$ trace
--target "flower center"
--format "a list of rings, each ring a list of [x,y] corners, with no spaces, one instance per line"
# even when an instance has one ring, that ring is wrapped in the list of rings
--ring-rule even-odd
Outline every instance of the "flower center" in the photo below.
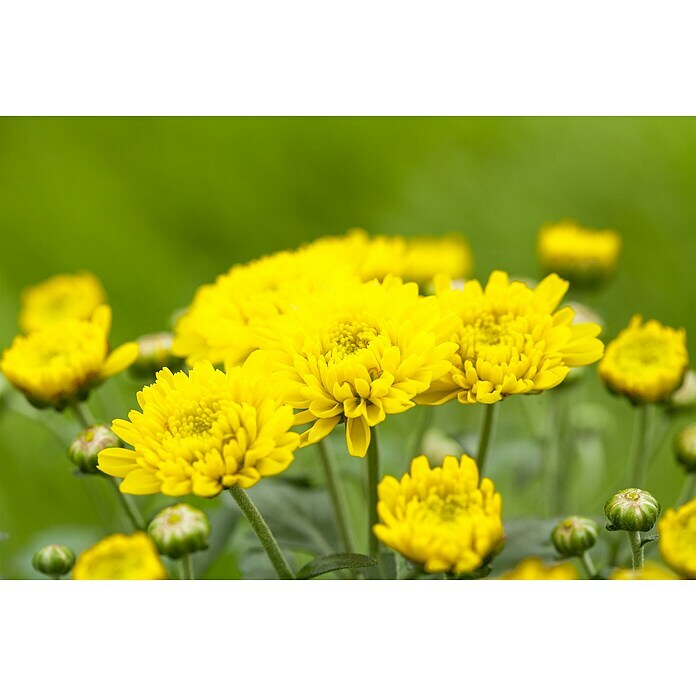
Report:
[[[663,362],[667,347],[664,341],[651,337],[639,336],[634,340],[621,347],[617,356],[620,363],[626,368],[656,365]]]
[[[183,410],[169,418],[168,424],[170,432],[174,435],[181,438],[190,437],[199,437],[209,432],[217,420],[217,411],[214,404],[206,405],[202,403],[197,403],[192,410]]]
[[[329,332],[326,344],[325,358],[335,357],[344,358],[368,347],[371,341],[377,338],[378,332],[366,322],[360,321],[354,321],[352,322],[344,322],[338,323],[334,329]]]
[[[447,495],[446,497],[432,496],[427,500],[426,505],[428,512],[435,517],[442,523],[454,523],[467,509],[466,499],[461,496]]]

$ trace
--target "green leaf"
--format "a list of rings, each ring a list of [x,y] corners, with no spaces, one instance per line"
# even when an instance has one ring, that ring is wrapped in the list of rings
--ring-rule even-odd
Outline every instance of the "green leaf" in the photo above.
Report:
[[[364,568],[378,565],[375,558],[363,554],[341,553],[319,557],[311,561],[301,568],[297,574],[297,579],[309,579],[338,570]]]
[[[641,542],[640,546],[643,547],[652,542],[655,542],[659,540],[659,535],[654,535],[656,536],[646,537],[641,540]]]

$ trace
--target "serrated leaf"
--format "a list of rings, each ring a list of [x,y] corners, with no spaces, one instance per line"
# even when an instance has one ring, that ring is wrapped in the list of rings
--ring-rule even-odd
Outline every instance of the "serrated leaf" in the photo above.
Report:
[[[310,579],[321,575],[339,570],[365,568],[378,565],[377,559],[363,554],[341,553],[319,557],[306,564],[297,574],[297,579]]]

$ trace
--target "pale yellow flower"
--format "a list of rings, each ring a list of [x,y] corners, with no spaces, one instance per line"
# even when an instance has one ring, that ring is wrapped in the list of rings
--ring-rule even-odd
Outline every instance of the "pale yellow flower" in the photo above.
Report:
[[[631,320],[628,327],[619,333],[617,337],[607,345],[606,353],[598,368],[599,375],[612,392],[627,396],[633,403],[645,403],[665,401],[681,386],[688,364],[688,355],[686,347],[686,335],[684,329],[673,329],[654,320],[643,323],[640,315],[634,315]]]
[[[90,318],[98,306],[106,303],[106,295],[99,281],[93,274],[86,272],[73,274],[62,274],[56,275],[36,285],[28,287],[22,292],[19,320],[20,327],[25,334],[42,328],[50,324],[68,319],[82,320]]]

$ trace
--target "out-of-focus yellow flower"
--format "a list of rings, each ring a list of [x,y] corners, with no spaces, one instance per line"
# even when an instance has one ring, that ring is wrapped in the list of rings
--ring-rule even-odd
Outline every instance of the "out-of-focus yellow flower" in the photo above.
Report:
[[[479,484],[479,474],[475,461],[464,454],[460,460],[450,456],[444,458],[442,466],[431,468],[426,456],[419,456],[412,461],[410,471],[399,480],[387,475],[378,485],[378,513],[381,523],[374,526],[374,532],[381,542],[400,553],[414,563],[421,564],[428,573],[453,572],[457,574],[471,573],[486,563],[503,546],[502,500],[490,479],[484,478]]]
[[[690,579],[696,579],[696,499],[692,499],[689,503],[675,509],[668,509],[658,523],[659,541],[659,548],[663,559],[670,568],[679,574]]]
[[[289,431],[293,424],[292,407],[283,405],[282,391],[272,378],[241,367],[233,368],[227,373],[216,370],[207,360],[196,364],[189,374],[182,372],[174,374],[166,368],[158,373],[156,382],[138,393],[137,398],[142,412],[134,410],[129,413],[129,421],[118,419],[113,422],[112,431],[135,449],[108,448],[99,452],[99,470],[123,480],[119,486],[123,493],[142,494],[163,493],[170,496],[181,496],[191,493],[204,497],[212,497],[236,484],[246,489],[264,477],[277,474],[289,467],[300,436]]]
[[[499,579],[508,580],[578,580],[577,572],[572,562],[568,561],[554,564],[547,564],[537,557],[531,557],[522,560],[515,568],[502,574]]]
[[[72,577],[76,580],[162,580],[167,579],[167,572],[150,537],[145,532],[137,532],[131,535],[117,534],[106,537],[80,555],[73,569]]]
[[[319,246],[302,249],[295,252],[280,252],[243,265],[234,266],[229,272],[218,277],[214,284],[199,288],[190,307],[177,319],[172,350],[175,355],[186,358],[189,366],[200,360],[208,360],[215,364],[239,365],[258,345],[257,329],[269,319],[295,310],[307,298],[319,293],[330,293],[336,288],[358,284],[359,280],[349,259],[341,257],[331,246]]]
[[[620,569],[615,569],[610,576],[609,580],[674,580],[679,579],[676,575],[654,561],[646,561],[642,570]]]
[[[373,280],[344,292],[322,293],[291,316],[286,316],[270,327],[263,343],[265,349],[253,355],[249,360],[265,364],[265,368],[278,374],[287,388],[287,403],[300,411],[296,416],[296,425],[314,424],[302,434],[301,446],[317,442],[326,436],[341,422],[346,422],[346,439],[349,452],[355,456],[365,456],[371,438],[370,429],[385,420],[387,415],[403,412],[415,405],[414,398],[429,388],[432,380],[443,377],[451,368],[450,359],[457,345],[444,339],[452,334],[453,321],[442,321],[436,298],[419,296],[416,283],[404,284],[399,278],[389,277],[382,283]]]
[[[470,277],[473,266],[473,261],[469,245],[463,237],[453,234],[442,237],[430,237],[410,238],[406,239],[406,252],[403,269],[401,275],[406,280],[411,280],[423,285],[432,281],[434,277],[440,274],[444,274],[452,278],[459,279]]]
[[[590,285],[605,280],[612,275],[616,268],[621,247],[621,239],[618,233],[612,230],[599,230],[584,228],[571,220],[558,223],[546,225],[540,229],[537,241],[537,250],[541,265],[546,273],[556,273],[576,284]]]
[[[453,370],[445,378],[435,381],[427,393],[418,397],[418,402],[436,405],[457,397],[461,403],[494,403],[509,395],[535,393],[555,387],[563,381],[571,368],[593,363],[602,357],[603,343],[596,337],[602,329],[594,323],[574,324],[574,311],[568,307],[555,311],[568,288],[568,283],[552,273],[532,289],[521,282],[510,281],[506,272],[494,271],[484,289],[478,281],[468,281],[461,290],[452,288],[446,276],[436,280],[437,295],[445,315],[455,314],[459,325],[452,338],[459,346],[453,360]]]
[[[688,355],[686,345],[686,335],[684,329],[677,330],[663,325],[654,319],[643,324],[640,315],[634,315],[631,320],[628,327],[619,333],[617,337],[607,345],[606,352],[598,368],[599,375],[612,392],[625,395],[634,403],[644,403],[665,401],[681,384],[688,366]]]
[[[67,319],[57,323],[49,324],[26,336],[17,336],[10,347],[4,351],[0,366],[0,370],[15,387],[24,393],[28,400],[37,407],[50,406],[60,410],[71,402],[86,398],[90,389],[112,376],[128,368],[136,358],[138,353],[137,344],[129,341],[110,353],[108,341],[111,324],[111,308],[102,304],[94,312],[90,320]]]
[[[61,274],[53,276],[41,283],[28,287],[22,292],[19,322],[22,331],[28,333],[42,328],[50,324],[68,319],[85,320],[92,316],[96,308],[106,302],[105,293],[98,279],[89,272],[80,272],[75,274]]]
[[[389,275],[399,276],[408,281],[413,281],[423,285],[430,282],[438,274],[446,274],[454,278],[464,278],[470,275],[473,264],[471,250],[465,238],[457,234],[451,234],[441,237],[370,236],[362,229],[353,229],[343,236],[322,238],[311,244],[309,248],[319,250],[323,253],[350,263],[354,270],[364,281],[385,279]]]

